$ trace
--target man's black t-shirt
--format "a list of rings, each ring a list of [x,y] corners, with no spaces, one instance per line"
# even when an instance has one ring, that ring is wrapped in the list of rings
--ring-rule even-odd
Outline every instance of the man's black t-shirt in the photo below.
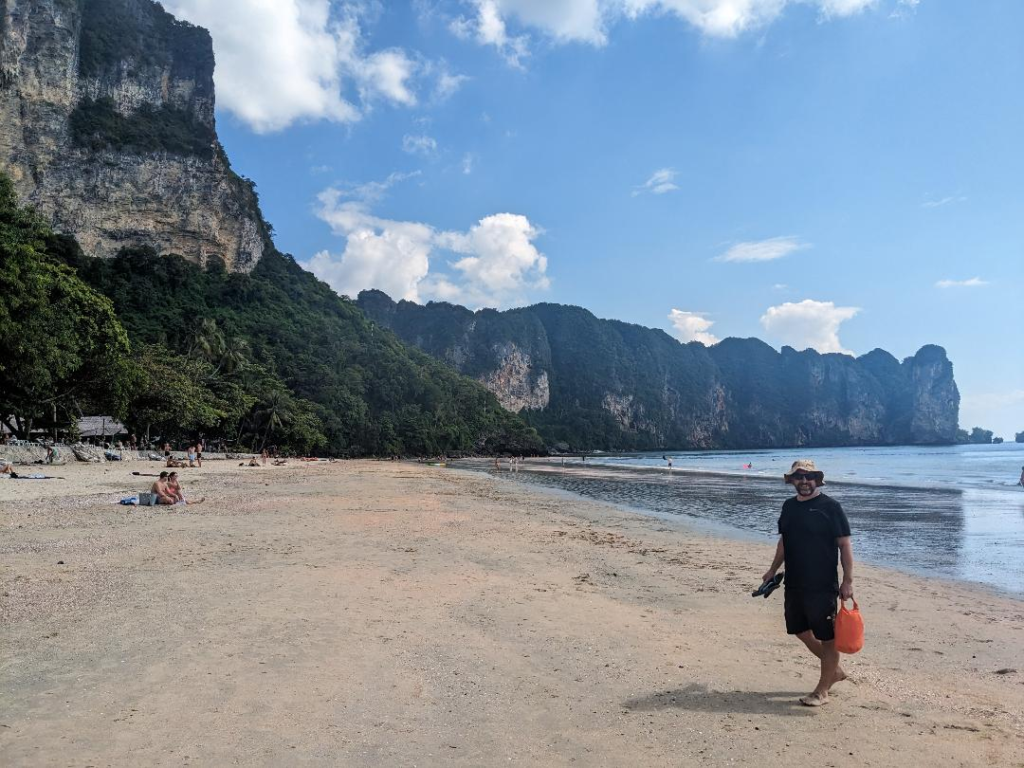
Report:
[[[807,501],[799,501],[796,497],[788,499],[783,505],[777,528],[783,539],[786,577],[785,582],[787,589],[811,592],[838,592],[839,584],[837,574],[838,555],[837,538],[851,535],[849,523],[839,503],[823,493]]]

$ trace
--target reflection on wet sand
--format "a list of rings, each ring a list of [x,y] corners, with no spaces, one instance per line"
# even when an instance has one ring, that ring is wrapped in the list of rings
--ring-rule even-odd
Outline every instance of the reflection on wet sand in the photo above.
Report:
[[[1024,524],[1017,512],[1017,504],[1009,503],[1005,495],[967,491],[830,483],[823,490],[841,502],[853,526],[857,556],[866,561],[928,575],[974,581],[1019,594],[1024,593]],[[774,537],[781,504],[791,493],[780,479],[695,472],[624,468],[536,459],[525,462],[514,480],[548,487],[658,515],[678,516],[689,524],[726,533]],[[513,477],[483,464],[465,463],[496,476]]]

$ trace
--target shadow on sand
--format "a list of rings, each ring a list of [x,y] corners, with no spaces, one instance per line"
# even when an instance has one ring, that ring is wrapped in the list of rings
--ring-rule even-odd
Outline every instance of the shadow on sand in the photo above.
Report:
[[[633,711],[653,711],[676,708],[697,712],[720,713],[788,715],[805,716],[811,715],[813,710],[800,704],[798,699],[807,692],[777,691],[764,692],[748,691],[713,691],[702,685],[691,684],[683,688],[630,699],[624,702],[623,708]]]

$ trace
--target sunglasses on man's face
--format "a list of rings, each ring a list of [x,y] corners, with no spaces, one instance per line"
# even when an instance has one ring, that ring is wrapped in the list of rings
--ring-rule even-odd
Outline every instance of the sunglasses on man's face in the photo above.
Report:
[[[791,476],[795,482],[804,482],[810,480],[817,480],[816,475],[801,473],[797,473]]]

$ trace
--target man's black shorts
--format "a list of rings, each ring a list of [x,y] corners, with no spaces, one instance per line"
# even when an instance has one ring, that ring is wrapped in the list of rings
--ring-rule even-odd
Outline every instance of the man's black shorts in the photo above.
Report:
[[[784,609],[787,633],[795,635],[811,629],[815,638],[821,641],[830,641],[834,639],[834,621],[837,610],[837,595],[833,592],[807,592],[786,589],[785,594]]]

